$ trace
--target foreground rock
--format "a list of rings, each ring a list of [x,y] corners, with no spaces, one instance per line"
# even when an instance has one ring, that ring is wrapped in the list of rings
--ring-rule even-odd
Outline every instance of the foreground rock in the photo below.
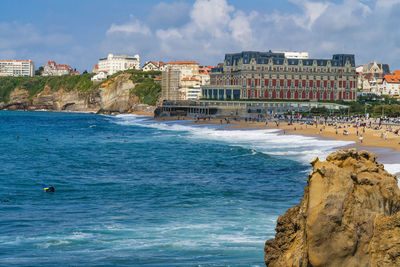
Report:
[[[303,198],[300,204],[290,209],[278,219],[275,238],[267,241],[265,245],[265,263],[269,266],[400,266],[400,192],[396,176],[390,174],[384,170],[383,165],[376,162],[376,157],[372,153],[365,151],[358,152],[354,149],[337,151],[328,156],[325,162],[320,162],[317,157],[312,163],[314,170],[310,173],[304,192]]]

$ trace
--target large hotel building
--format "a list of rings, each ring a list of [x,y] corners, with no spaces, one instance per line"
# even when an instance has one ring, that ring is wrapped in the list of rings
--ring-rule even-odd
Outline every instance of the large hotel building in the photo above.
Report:
[[[253,99],[321,100],[342,100],[351,101],[356,100],[356,91],[357,75],[355,69],[355,59],[354,55],[346,54],[337,54],[333,55],[332,59],[310,59],[302,57],[293,57],[283,52],[256,52],[246,51],[246,52],[231,54],[226,54],[224,63],[213,69],[210,74],[210,85],[202,87],[202,99],[228,100]]]

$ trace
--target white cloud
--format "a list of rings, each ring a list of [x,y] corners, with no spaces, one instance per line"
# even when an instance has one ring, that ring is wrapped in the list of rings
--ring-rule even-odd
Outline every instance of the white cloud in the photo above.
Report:
[[[248,43],[253,41],[253,32],[251,22],[252,19],[258,16],[257,12],[253,12],[248,16],[247,16],[242,12],[237,12],[234,17],[233,17],[229,23],[230,31],[231,29],[233,39],[234,39],[242,44],[242,47],[245,47],[247,42]]]
[[[109,51],[123,50],[128,46],[133,53],[140,53],[143,60],[177,60],[181,59],[196,60],[203,64],[214,64],[223,60],[225,53],[238,52],[245,50],[286,50],[309,51],[312,57],[328,58],[335,53],[355,53],[357,64],[373,60],[389,62],[400,61],[399,43],[398,38],[400,31],[396,26],[398,21],[393,8],[399,6],[400,0],[377,0],[377,2],[362,0],[344,0],[340,2],[328,0],[287,0],[298,9],[285,9],[296,11],[274,10],[267,12],[256,10],[246,12],[236,8],[226,0],[196,0],[191,7],[186,7],[185,11],[191,10],[188,16],[179,19],[183,23],[166,23],[154,24],[154,19],[149,19],[147,24],[131,18],[124,24],[112,24],[107,32],[106,39],[102,47],[105,53]],[[174,10],[180,6],[179,2],[168,4],[158,4],[168,10]],[[169,9],[172,5],[176,8]]]
[[[376,7],[379,8],[391,8],[393,5],[400,4],[400,0],[377,0]]]
[[[140,20],[135,19],[133,15],[130,16],[130,21],[124,24],[119,25],[115,24],[112,24],[110,28],[107,30],[107,34],[121,33],[124,34],[137,34],[150,35],[151,33],[150,28],[139,21]]]
[[[317,2],[301,0],[291,0],[291,2],[297,5],[303,10],[303,14],[299,17],[298,14],[292,15],[293,20],[301,27],[308,28],[306,29],[311,29],[311,28],[316,20],[325,12],[329,5],[329,3],[327,2]]]
[[[198,30],[206,31],[211,33],[213,37],[219,38],[224,36],[223,31],[224,33],[225,28],[229,23],[231,19],[230,13],[234,11],[234,7],[229,5],[226,0],[198,0],[194,3],[191,15],[192,23],[196,26]]]

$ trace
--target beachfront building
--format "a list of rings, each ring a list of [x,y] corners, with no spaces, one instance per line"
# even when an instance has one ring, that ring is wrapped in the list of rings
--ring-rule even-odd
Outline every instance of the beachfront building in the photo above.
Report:
[[[18,77],[16,76],[30,77],[34,76],[35,70],[34,62],[30,60],[0,60],[0,76],[11,76]]]
[[[148,71],[161,71],[160,67],[161,68],[165,65],[163,61],[156,62],[152,61],[148,61],[143,65],[142,70],[147,72]]]
[[[202,86],[202,98],[207,99],[229,100],[250,99],[268,99],[305,100],[309,101],[328,100],[339,100],[352,101],[356,100],[356,89],[357,75],[355,71],[355,59],[354,55],[348,54],[337,54],[333,55],[332,59],[307,59],[287,58],[284,53],[264,52],[254,52],[249,51],[233,54],[226,54],[224,63],[220,64],[215,68],[212,69],[210,76],[210,85]]]
[[[107,71],[108,75],[112,75],[117,72],[126,70],[131,69],[140,69],[140,59],[139,55],[131,56],[124,55],[118,56],[112,55],[114,54],[110,54],[105,58],[99,59],[98,64],[98,72],[103,71]]]
[[[69,65],[65,64],[56,64],[56,62],[54,61],[49,61],[44,65],[43,70],[41,75],[44,76],[56,76],[69,75],[75,71]]]
[[[388,75],[384,75],[384,77],[382,81],[378,83],[377,84],[377,94],[382,95],[387,95],[391,96],[398,97],[400,96],[400,71],[394,71],[393,74]]]
[[[358,75],[357,80],[357,86],[362,92],[380,94],[380,90],[378,89],[378,85],[382,84],[384,79],[384,75],[391,75],[389,64],[382,63],[378,63],[375,61],[363,65],[357,66],[356,70]]]
[[[203,66],[205,67],[200,66],[199,69],[199,73],[201,84],[202,86],[211,84],[210,83],[210,75],[212,68],[216,67],[214,66]]]
[[[200,87],[203,79],[199,73],[199,63],[192,61],[176,61],[165,64],[167,65],[166,70],[162,74],[162,100],[196,100],[200,98],[201,91]]]

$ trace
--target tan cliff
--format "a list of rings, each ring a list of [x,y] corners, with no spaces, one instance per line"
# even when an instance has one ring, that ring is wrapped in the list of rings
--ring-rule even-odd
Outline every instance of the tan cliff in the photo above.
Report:
[[[105,113],[122,113],[138,111],[153,112],[154,108],[148,105],[140,104],[138,97],[131,92],[135,85],[129,78],[128,74],[121,74],[114,79],[113,82],[103,84],[96,90],[82,92],[77,90],[68,91],[63,89],[55,90],[47,86],[37,94],[32,97],[29,96],[29,91],[17,88],[10,94],[10,100],[6,103],[1,104],[3,109],[14,110],[42,110],[42,109],[58,111],[89,111]]]
[[[277,220],[276,237],[267,241],[265,245],[265,261],[267,266],[369,266],[400,266],[400,192],[396,176],[385,171],[382,164],[377,163],[375,155],[366,151],[357,152],[354,148],[333,153],[323,162],[316,159],[312,162],[313,170],[309,175],[302,200],[299,205],[291,208]]]

